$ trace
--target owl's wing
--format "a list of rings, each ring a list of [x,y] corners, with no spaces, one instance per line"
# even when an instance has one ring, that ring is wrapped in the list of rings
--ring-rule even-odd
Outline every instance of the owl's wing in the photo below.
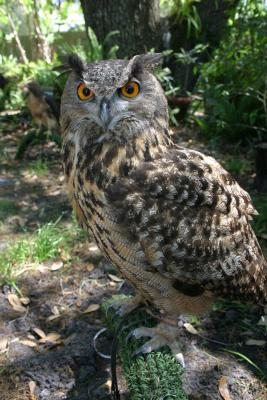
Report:
[[[260,296],[267,290],[267,266],[249,221],[257,213],[252,204],[249,195],[237,183],[215,160],[196,151],[184,149],[177,146],[158,159],[144,163],[137,169],[131,172],[127,178],[121,178],[114,184],[110,186],[109,197],[113,209],[117,209],[117,218],[131,236],[132,240],[140,243],[145,255],[146,264],[145,268],[157,272],[175,281],[178,287],[183,285],[200,286],[221,295],[239,299]]]

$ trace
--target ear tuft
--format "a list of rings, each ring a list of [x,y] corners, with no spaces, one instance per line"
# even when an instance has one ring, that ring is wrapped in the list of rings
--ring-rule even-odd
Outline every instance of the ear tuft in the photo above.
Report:
[[[61,73],[55,78],[57,79],[66,73],[70,73],[71,71],[75,71],[76,73],[81,74],[85,69],[85,64],[83,60],[77,55],[75,54],[70,54],[72,55],[64,56],[62,58],[62,64],[53,68],[52,70]]]
[[[157,53],[151,54],[153,53],[149,53],[147,54],[143,54],[134,56],[129,62],[131,64],[133,73],[134,72],[140,72],[144,70],[151,71],[152,73],[154,69],[162,64],[163,57],[163,53]]]
[[[73,70],[78,73],[80,73],[84,71],[85,69],[85,64],[83,60],[76,54],[72,54],[68,56],[67,61],[68,66]]]

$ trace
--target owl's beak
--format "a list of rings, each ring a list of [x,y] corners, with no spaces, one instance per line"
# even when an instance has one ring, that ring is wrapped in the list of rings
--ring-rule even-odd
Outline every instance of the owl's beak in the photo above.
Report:
[[[99,111],[100,120],[102,121],[105,128],[106,130],[110,122],[111,117],[110,112],[110,104],[109,100],[104,97],[101,101],[100,106],[100,113]]]

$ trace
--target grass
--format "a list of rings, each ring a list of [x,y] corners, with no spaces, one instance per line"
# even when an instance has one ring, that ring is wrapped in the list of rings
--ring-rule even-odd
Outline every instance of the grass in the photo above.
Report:
[[[8,283],[16,286],[16,282],[19,275],[24,271],[28,269],[34,269],[35,266],[44,261],[55,258],[60,257],[64,250],[64,257],[71,252],[71,246],[77,242],[85,239],[85,234],[78,228],[77,230],[77,223],[73,220],[71,224],[66,227],[59,224],[59,221],[54,222],[50,222],[39,227],[36,231],[31,234],[26,233],[24,238],[19,239],[9,246],[5,252],[0,252],[0,284]]]
[[[168,400],[174,399],[179,400],[187,400],[188,398],[182,388],[181,376],[183,372],[181,365],[177,362],[168,349],[163,348],[159,351],[154,351],[146,355],[138,355],[135,357],[132,356],[133,352],[143,343],[148,339],[141,339],[137,340],[133,338],[127,341],[126,338],[129,332],[136,327],[142,325],[151,326],[154,324],[150,319],[148,322],[148,316],[140,311],[136,311],[134,314],[130,315],[125,323],[126,327],[121,330],[119,334],[119,355],[130,393],[131,400],[157,400],[161,399]],[[102,306],[106,317],[107,324],[112,331],[115,331],[121,320],[109,306],[115,300],[123,296],[114,296],[111,300],[104,302]]]
[[[48,166],[46,162],[42,160],[35,160],[37,161],[32,161],[29,165],[29,172],[32,174],[36,174],[37,176],[41,176],[45,175],[48,171]]]

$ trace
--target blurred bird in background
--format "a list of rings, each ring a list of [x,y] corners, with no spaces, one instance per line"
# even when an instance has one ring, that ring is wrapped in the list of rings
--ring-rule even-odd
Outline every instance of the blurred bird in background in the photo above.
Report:
[[[58,119],[59,121],[59,102],[57,102],[53,92],[51,89],[45,89],[40,86],[38,82],[34,81],[30,81],[24,85],[22,89],[25,99],[26,105],[30,112],[33,118],[41,129],[42,125],[49,131],[54,132],[59,129]]]

